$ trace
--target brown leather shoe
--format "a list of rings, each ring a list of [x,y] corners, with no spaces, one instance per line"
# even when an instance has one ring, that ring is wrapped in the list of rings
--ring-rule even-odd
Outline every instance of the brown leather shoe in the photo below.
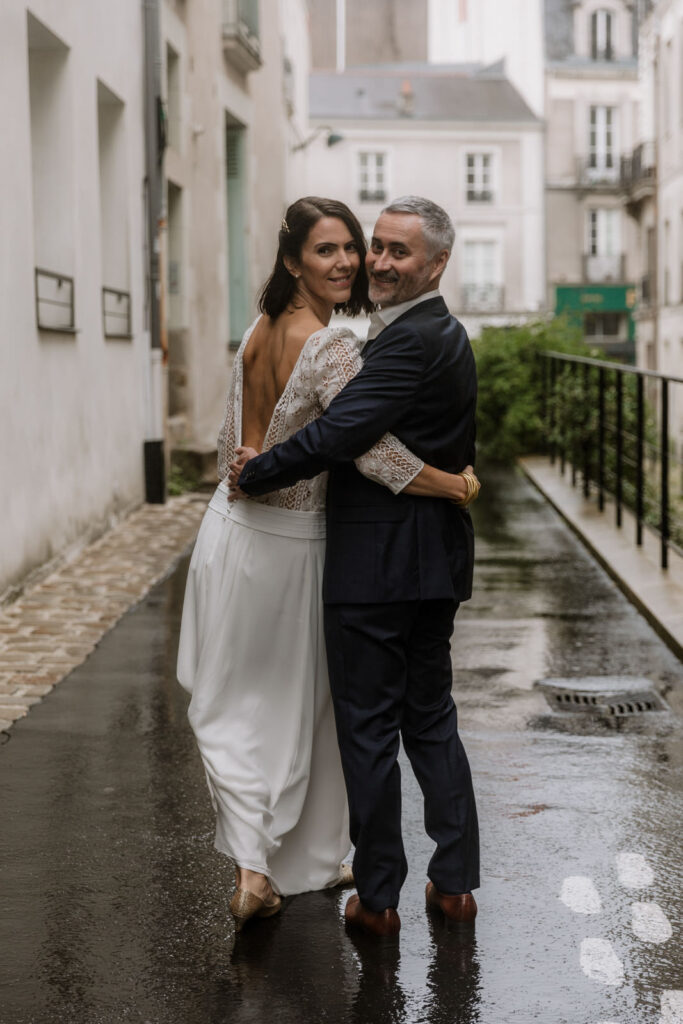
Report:
[[[348,926],[361,929],[365,933],[379,938],[394,937],[399,934],[401,923],[397,911],[393,908],[388,908],[380,912],[374,912],[364,907],[360,900],[358,894],[353,894],[347,902],[345,910],[345,920]]]
[[[428,908],[439,909],[448,920],[458,924],[469,925],[473,924],[477,914],[477,905],[471,893],[457,894],[446,894],[439,892],[431,881],[426,885],[426,900]]]

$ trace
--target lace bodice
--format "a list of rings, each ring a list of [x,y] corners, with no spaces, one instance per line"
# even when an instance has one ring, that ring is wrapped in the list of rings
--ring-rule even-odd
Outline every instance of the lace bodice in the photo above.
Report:
[[[309,337],[303,347],[285,388],[276,405],[263,444],[264,451],[283,441],[321,415],[340,390],[358,373],[362,366],[361,343],[352,331],[337,326],[324,328]],[[366,454],[355,460],[357,468],[367,477],[397,493],[415,477],[425,464],[391,434],[386,434]],[[220,479],[224,479],[241,439],[243,382],[243,353],[258,319],[247,330],[235,358],[225,417],[218,439],[218,469]],[[302,480],[291,487],[252,499],[267,504],[295,510],[319,510],[324,509],[328,474],[324,473],[309,480]]]

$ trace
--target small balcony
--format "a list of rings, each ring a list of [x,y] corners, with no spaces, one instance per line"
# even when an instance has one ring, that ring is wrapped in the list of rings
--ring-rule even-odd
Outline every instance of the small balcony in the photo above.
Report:
[[[615,283],[625,281],[625,266],[626,262],[625,253],[607,255],[593,254],[583,254],[583,280],[592,283]]]
[[[496,284],[463,284],[461,290],[461,307],[464,312],[482,312],[501,311],[504,307],[504,286]]]
[[[360,189],[358,194],[360,202],[372,202],[381,203],[385,202],[387,198],[387,194],[385,190],[380,188],[381,189]]]
[[[223,0],[222,17],[222,34],[224,55],[239,72],[244,74],[258,68],[262,63],[259,33],[258,0]]]
[[[576,174],[579,185],[582,189],[593,190],[616,191],[620,186],[620,174],[617,156],[604,154],[600,157],[594,155],[586,157],[578,157],[576,164]]]
[[[646,200],[653,197],[656,184],[656,154],[654,142],[645,142],[636,147],[630,156],[622,156],[621,161],[620,182],[626,198],[626,207],[629,214],[638,220],[642,206]]]

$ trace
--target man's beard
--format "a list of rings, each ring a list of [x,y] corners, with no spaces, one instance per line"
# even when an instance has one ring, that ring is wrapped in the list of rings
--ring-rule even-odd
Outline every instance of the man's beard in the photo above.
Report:
[[[424,292],[429,280],[429,274],[427,270],[423,275],[413,275],[401,277],[398,275],[388,278],[378,275],[369,274],[369,296],[371,301],[385,305],[397,305],[403,302],[408,301]]]

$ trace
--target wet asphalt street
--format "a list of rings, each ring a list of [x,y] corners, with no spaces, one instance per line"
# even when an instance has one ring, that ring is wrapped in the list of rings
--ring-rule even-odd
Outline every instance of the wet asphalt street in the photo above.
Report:
[[[464,741],[472,762],[482,835],[482,886],[475,935],[448,932],[425,916],[423,895],[430,845],[422,832],[420,799],[409,769],[404,770],[404,821],[410,868],[400,907],[403,925],[398,948],[384,950],[355,944],[345,933],[341,915],[348,894],[336,891],[295,897],[280,917],[248,928],[235,945],[227,908],[233,879],[229,863],[212,850],[212,814],[200,763],[185,716],[187,699],[175,680],[175,653],[187,560],[108,634],[91,657],[13,729],[0,751],[0,886],[0,1024],[224,1024],[351,1024],[672,1024],[683,1019],[681,805],[683,668],[528,483],[518,473],[488,470],[477,511],[478,551],[475,598],[458,612],[454,641],[455,691]],[[633,716],[619,729],[586,716],[552,711],[534,683],[540,679],[614,675],[646,676],[673,710]]]

